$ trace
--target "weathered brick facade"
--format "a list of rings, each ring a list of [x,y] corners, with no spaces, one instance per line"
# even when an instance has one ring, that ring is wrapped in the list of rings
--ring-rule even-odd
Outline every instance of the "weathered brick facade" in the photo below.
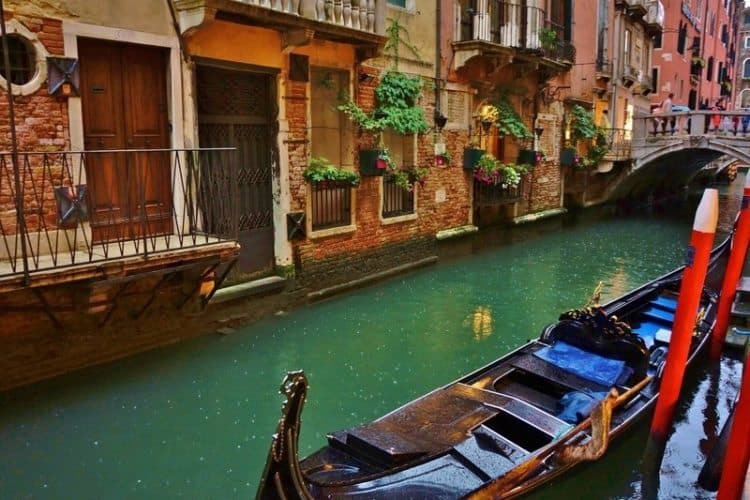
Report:
[[[380,217],[380,185],[383,177],[362,177],[360,185],[354,190],[355,204],[354,220],[357,230],[325,237],[310,237],[295,243],[294,250],[298,276],[302,282],[312,287],[319,287],[384,270],[434,254],[435,235],[438,231],[469,224],[471,178],[462,170],[460,161],[467,134],[459,131],[447,131],[443,135],[448,150],[456,160],[450,166],[435,166],[434,149],[434,135],[431,131],[417,137],[417,165],[429,167],[430,172],[424,185],[416,187],[417,217],[412,220],[385,224]],[[289,172],[293,210],[303,211],[305,207],[307,185],[301,175],[307,165],[307,134],[305,85],[290,81],[285,97],[289,127]],[[369,113],[375,105],[375,89],[379,83],[380,69],[363,65],[358,72],[372,76],[371,80],[359,83],[356,92],[357,105]],[[431,117],[434,109],[434,95],[425,91],[420,103],[427,117]],[[357,148],[366,149],[376,146],[372,134],[357,134]],[[445,201],[436,201],[437,191],[443,191]]]

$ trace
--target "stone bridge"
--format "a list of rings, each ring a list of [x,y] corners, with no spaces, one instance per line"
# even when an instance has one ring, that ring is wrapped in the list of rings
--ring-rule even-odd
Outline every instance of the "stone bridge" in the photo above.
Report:
[[[736,161],[750,165],[750,113],[738,111],[695,111],[634,117],[630,153],[631,165],[627,175],[620,175],[608,188],[610,199],[660,188],[670,189],[684,186],[704,169],[720,169]]]

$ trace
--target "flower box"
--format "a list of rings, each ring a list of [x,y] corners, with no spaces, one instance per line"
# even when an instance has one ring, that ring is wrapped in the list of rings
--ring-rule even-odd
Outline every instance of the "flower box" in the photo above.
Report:
[[[464,148],[463,165],[464,170],[474,170],[480,159],[485,154],[485,150],[474,148]]]
[[[566,148],[561,151],[560,162],[560,166],[577,167],[580,160],[578,154],[576,150],[571,148]]]
[[[359,153],[359,167],[360,175],[367,177],[374,176],[383,176],[387,167],[387,161],[380,158],[382,151],[377,149],[373,150],[361,150]]]
[[[523,149],[525,150],[520,150],[517,160],[517,164],[524,164],[529,165],[533,167],[539,165],[544,159],[543,153],[541,151],[531,150],[527,150]]]

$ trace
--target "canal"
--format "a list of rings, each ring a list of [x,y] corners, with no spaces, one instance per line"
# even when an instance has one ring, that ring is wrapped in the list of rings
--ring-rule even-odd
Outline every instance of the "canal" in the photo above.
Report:
[[[490,361],[535,336],[563,310],[583,305],[601,280],[603,302],[670,270],[682,263],[695,205],[665,213],[638,213],[619,218],[609,211],[595,210],[508,230],[485,230],[477,237],[443,245],[440,264],[346,294],[276,315],[223,336],[208,336],[0,395],[0,498],[246,498],[254,495],[281,406],[278,385],[287,369],[305,369],[311,385],[302,425],[301,452],[305,456],[324,443],[326,432],[367,422],[424,393]],[[709,441],[719,433],[739,381],[740,363],[726,357],[720,367],[703,367],[688,380],[675,434],[670,441],[662,468],[660,498],[713,498],[713,494],[697,491],[694,483]],[[568,498],[640,498],[639,464],[648,428],[647,422],[613,448],[604,461],[583,468],[562,482]],[[558,488],[535,493],[536,498],[560,498]]]

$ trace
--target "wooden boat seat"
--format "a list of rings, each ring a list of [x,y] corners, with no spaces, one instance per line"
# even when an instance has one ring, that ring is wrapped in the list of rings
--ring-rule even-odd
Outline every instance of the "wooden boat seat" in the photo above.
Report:
[[[329,443],[365,460],[390,467],[423,457],[443,453],[465,441],[472,431],[502,412],[509,414],[551,438],[567,428],[568,424],[549,414],[521,400],[461,383],[457,383],[427,395],[369,424],[329,436]]]

